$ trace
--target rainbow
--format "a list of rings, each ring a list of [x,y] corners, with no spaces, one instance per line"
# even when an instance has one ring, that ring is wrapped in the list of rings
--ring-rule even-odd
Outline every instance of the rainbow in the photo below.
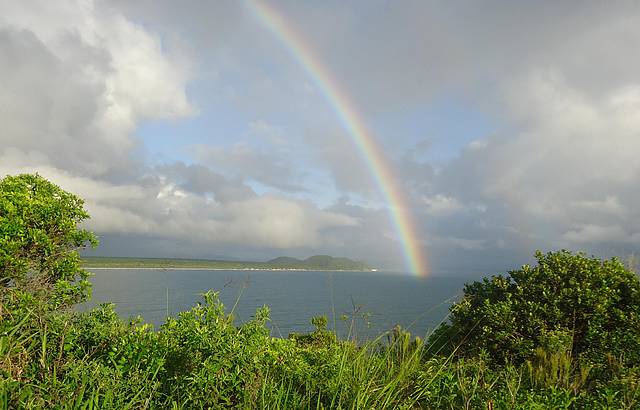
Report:
[[[292,26],[265,1],[250,0],[246,3],[251,12],[261,24],[274,34],[285,47],[294,59],[304,68],[331,106],[362,154],[372,176],[388,204],[391,221],[394,225],[399,236],[407,266],[411,273],[417,276],[426,277],[428,273],[425,255],[422,253],[420,243],[416,234],[409,209],[399,188],[391,168],[386,160],[381,147],[367,129],[364,122],[346,93],[331,76],[329,71],[313,53],[312,49]]]

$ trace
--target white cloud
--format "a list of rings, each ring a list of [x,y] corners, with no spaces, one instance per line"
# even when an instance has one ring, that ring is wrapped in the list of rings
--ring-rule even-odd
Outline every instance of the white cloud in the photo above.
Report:
[[[624,217],[628,215],[629,210],[625,206],[621,204],[617,196],[610,195],[601,200],[590,200],[578,201],[570,205],[573,206],[579,210],[584,210],[593,213],[597,212],[614,216]]]
[[[571,86],[558,71],[534,70],[511,84],[507,96],[509,126],[499,134],[487,137],[482,147],[465,150],[461,156],[443,170],[439,186],[468,202],[488,203],[486,211],[495,222],[514,226],[523,237],[537,237],[538,246],[558,246],[588,244],[604,247],[620,242],[639,245],[640,214],[634,205],[639,198],[637,187],[640,182],[640,163],[637,159],[640,147],[640,99],[637,92],[640,82],[613,89],[596,96]]]
[[[620,226],[614,226],[610,225],[606,226],[602,226],[590,224],[582,225],[576,230],[569,231],[563,234],[562,238],[570,242],[581,244],[584,243],[590,243],[625,242],[639,239],[637,234],[633,237]]]
[[[357,219],[334,212],[317,209],[313,204],[275,196],[249,197],[220,203],[210,201],[207,197],[181,190],[172,182],[164,178],[157,179],[154,184],[144,186],[132,184],[120,185],[78,176],[51,167],[26,165],[22,167],[7,167],[0,160],[0,175],[37,172],[69,191],[75,193],[84,199],[91,219],[85,223],[86,227],[101,233],[119,233],[149,235],[156,237],[213,244],[233,244],[241,246],[263,247],[284,249],[289,248],[308,248],[331,245],[330,241],[323,234],[324,229],[357,225]]]
[[[453,237],[447,237],[447,241],[454,246],[467,250],[472,250],[481,249],[485,247],[485,239],[473,239]]]
[[[88,225],[101,232],[166,238],[173,241],[269,249],[297,249],[311,246],[361,255],[402,260],[396,234],[390,227],[377,187],[357,149],[298,63],[236,3],[115,2],[44,1],[2,2],[0,26],[0,173],[38,172],[86,198],[93,219]],[[282,4],[283,14],[299,23],[298,28],[369,124],[383,146],[416,217],[415,229],[433,249],[433,260],[450,250],[475,254],[563,246],[606,248],[620,243],[640,247],[640,160],[640,56],[640,13],[635,5],[588,4],[581,7],[555,2],[531,5],[496,2],[480,6],[411,2],[392,9],[371,7],[365,17],[353,3],[334,3],[311,13],[309,4]],[[185,118],[199,113],[185,92],[188,84],[202,103],[240,113],[243,143],[233,136],[213,135],[215,146],[200,136],[192,165],[179,162],[151,166],[144,162],[144,148],[133,134],[142,120]],[[477,109],[490,124],[491,134],[470,141],[466,134],[453,146],[464,147],[451,162],[429,164],[407,149],[422,132],[421,110],[442,102]],[[314,204],[342,194],[359,200],[360,207],[346,200],[327,210]],[[261,196],[253,188],[283,194]],[[225,122],[217,132],[238,129]],[[465,118],[453,118],[450,125],[464,125]],[[328,196],[312,192],[327,187]],[[187,44],[186,54],[175,47]]]
[[[438,194],[434,196],[423,196],[422,199],[427,209],[427,213],[435,216],[440,215],[444,215],[448,214],[453,213],[462,209],[462,205],[455,198]]]
[[[191,151],[196,161],[201,164],[212,166],[226,174],[244,178],[248,178],[268,186],[275,187],[284,191],[301,191],[305,189],[299,182],[299,172],[292,164],[291,158],[277,152],[261,150],[247,143],[241,142],[225,148],[202,144],[191,147]]]
[[[3,5],[0,20],[0,54],[3,62],[0,68],[0,124],[0,175],[37,172],[86,200],[86,206],[92,217],[85,225],[101,233],[118,233],[169,238],[179,241],[274,248],[307,247],[319,246],[327,242],[322,232],[326,228],[356,225],[354,218],[319,209],[310,203],[273,196],[258,197],[241,179],[219,175],[204,166],[175,164],[149,168],[130,157],[136,144],[132,133],[140,120],[154,118],[166,119],[191,115],[195,112],[185,93],[190,63],[165,51],[160,38],[113,9],[102,7],[92,1],[65,1],[53,3],[42,1],[35,3],[18,2]],[[294,189],[287,177],[287,165],[272,161],[271,156],[237,144],[230,152],[206,147],[204,155],[228,170],[241,172],[244,167],[258,170],[250,176],[265,182]],[[282,132],[264,121],[252,123],[251,131],[275,140]],[[128,175],[125,179],[109,176],[123,172]]]
[[[258,119],[249,123],[248,130],[249,137],[266,138],[270,143],[278,145],[284,144],[286,141],[285,137],[285,133],[283,129],[277,126],[273,125],[266,121],[262,119]]]
[[[159,39],[119,14],[99,7],[92,1],[45,2],[12,2],[3,6],[0,18],[0,57],[3,62],[0,71],[3,82],[0,88],[0,122],[4,125],[0,135],[4,146],[46,158],[51,164],[66,169],[73,169],[85,175],[102,175],[127,163],[128,155],[135,143],[131,135],[139,120],[146,118],[171,118],[189,115],[194,111],[186,97],[185,87],[189,78],[188,63],[164,53]]]

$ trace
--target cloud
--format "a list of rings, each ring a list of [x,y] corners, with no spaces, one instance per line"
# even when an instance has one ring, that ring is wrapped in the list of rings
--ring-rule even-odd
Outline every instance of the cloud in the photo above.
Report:
[[[223,148],[202,144],[192,147],[193,156],[199,163],[206,164],[231,175],[242,178],[249,178],[268,186],[275,187],[284,191],[302,191],[306,188],[296,182],[299,178],[298,172],[289,159],[273,151],[269,152],[261,151],[246,143],[237,143],[228,148]]]
[[[85,199],[87,208],[92,217],[86,227],[107,235],[136,235],[140,238],[160,238],[187,243],[212,246],[218,244],[274,249],[319,247],[329,243],[322,231],[333,227],[357,225],[357,221],[351,217],[319,209],[312,203],[276,195],[259,196],[243,181],[247,178],[284,190],[302,190],[285,160],[238,143],[228,150],[203,145],[196,155],[223,171],[225,176],[204,165],[179,162],[151,166],[135,155],[141,143],[134,138],[135,127],[143,120],[188,117],[197,112],[187,98],[186,87],[190,77],[189,63],[164,50],[159,36],[134,23],[115,9],[103,7],[96,3],[68,1],[53,5],[44,1],[38,5],[14,4],[5,6],[0,21],[0,77],[0,122],[4,125],[0,135],[0,175],[37,172]],[[277,129],[259,120],[250,131],[277,138]],[[69,21],[78,22],[70,29]]]
[[[0,173],[38,172],[86,198],[94,230],[143,249],[141,237],[164,251],[175,249],[191,256],[207,256],[213,248],[229,255],[273,255],[323,252],[369,259],[382,266],[402,268],[403,253],[379,189],[362,156],[320,90],[288,50],[239,3],[101,2],[68,0],[54,3],[42,1],[3,4],[0,25]],[[303,3],[273,3],[306,42],[309,51],[322,61],[342,92],[347,94],[383,148],[415,221],[414,229],[434,265],[514,260],[539,248],[570,247],[596,251],[637,249],[640,245],[640,190],[640,134],[640,11],[636,4],[567,3],[519,4],[497,1],[476,5],[409,1],[396,8],[375,1],[364,10],[358,3],[328,3],[319,8]],[[163,162],[150,163],[146,156],[156,149],[165,153]],[[468,111],[489,124],[481,128],[464,115]],[[434,112],[442,113],[442,127],[429,127]],[[142,123],[153,123],[155,135],[141,131]],[[440,144],[451,151],[435,162]],[[188,154],[179,160],[171,158],[172,150]]]
[[[448,197],[438,194],[432,197],[424,196],[423,201],[427,209],[427,213],[435,216],[440,215],[449,214],[460,210],[462,206],[456,198]]]
[[[332,180],[339,191],[347,193],[354,193],[368,197],[379,197],[379,192],[372,178],[371,171],[368,167],[361,153],[356,148],[351,137],[344,131],[326,128],[321,130],[310,130],[304,135],[314,155],[315,161],[319,162],[323,168],[329,171]]]
[[[153,173],[161,179],[165,178],[172,181],[180,188],[186,191],[196,194],[205,196],[211,193],[217,202],[224,203],[231,201],[248,199],[256,196],[255,192],[240,179],[236,178],[229,179],[205,166],[196,164],[187,165],[182,162],[176,162],[171,164],[157,166],[153,169]]]
[[[279,127],[273,125],[262,119],[261,119],[250,122],[249,127],[248,133],[250,137],[264,138],[268,140],[271,144],[280,145],[286,143],[285,137],[285,133],[283,129]]]
[[[640,40],[637,28],[640,18],[637,4],[627,2],[614,5],[592,2],[577,7],[573,4],[549,1],[533,4],[521,4],[499,1],[471,5],[453,2],[440,3],[409,0],[400,7],[388,7],[382,2],[375,2],[364,14],[357,4],[333,3],[320,9],[300,2],[294,6],[278,8],[308,42],[313,51],[330,69],[341,85],[367,117],[410,109],[445,95],[470,100],[479,107],[490,109],[496,98],[500,98],[501,87],[533,67],[545,68],[560,65],[576,88],[597,92],[636,80],[640,60],[633,51]]]
[[[498,215],[504,224],[514,226],[522,237],[534,236],[539,242],[554,246],[580,247],[587,242],[601,248],[617,242],[634,242],[640,231],[639,216],[633,205],[638,200],[637,187],[640,176],[637,154],[640,150],[640,139],[637,131],[640,124],[640,100],[637,86],[632,84],[611,90],[598,98],[570,85],[556,72],[535,71],[518,82],[514,82],[508,96],[510,127],[499,135],[489,136],[481,146],[470,147],[457,159],[443,168],[438,187],[463,203],[482,202],[489,205],[486,213]]]
[[[207,243],[212,246],[218,243],[252,247],[266,247],[274,249],[325,247],[330,242],[323,234],[323,230],[334,227],[358,225],[357,219],[331,211],[319,210],[312,204],[276,196],[262,196],[250,195],[225,198],[225,202],[180,188],[176,180],[165,177],[170,174],[161,172],[152,184],[138,184],[120,185],[78,176],[50,167],[34,167],[30,165],[22,167],[0,167],[1,175],[28,172],[37,172],[85,199],[85,205],[91,216],[86,226],[101,233],[110,234],[136,234],[190,242]],[[218,187],[211,187],[206,192],[217,192]],[[176,167],[183,170],[190,168]]]
[[[98,176],[128,165],[128,154],[135,145],[132,135],[138,121],[144,118],[170,118],[190,115],[193,111],[184,91],[188,77],[187,62],[170,60],[162,51],[159,40],[121,15],[103,10],[91,2],[66,1],[55,5],[42,0],[37,4],[22,2],[5,5],[0,20],[0,77],[4,80],[0,97],[3,146],[47,157],[47,161],[60,168],[71,169],[86,175]],[[70,29],[69,21],[77,23]]]
[[[634,242],[640,240],[640,234],[638,233],[631,235],[624,229],[620,226],[602,226],[587,224],[576,229],[563,234],[563,239],[573,243],[595,243],[628,242],[626,241]]]

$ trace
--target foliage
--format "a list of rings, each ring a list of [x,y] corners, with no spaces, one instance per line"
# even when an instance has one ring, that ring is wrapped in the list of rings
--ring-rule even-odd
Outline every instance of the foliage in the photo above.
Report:
[[[113,310],[114,305],[104,305],[86,313],[57,313],[39,317],[35,314],[0,322],[0,408],[98,408],[102,409],[149,408],[247,408],[301,409],[312,408],[396,408],[401,409],[486,408],[490,402],[496,408],[637,408],[640,395],[640,367],[630,367],[619,362],[609,378],[593,379],[587,368],[581,370],[567,353],[550,354],[541,350],[528,362],[521,365],[496,365],[484,354],[456,360],[453,356],[425,357],[422,345],[401,329],[391,332],[385,344],[380,339],[360,345],[334,338],[316,338],[318,332],[327,332],[317,318],[316,336],[302,334],[287,340],[269,337],[267,309],[259,309],[253,320],[237,326],[213,292],[204,294],[202,303],[170,320],[157,331],[139,321],[123,322]]]
[[[300,345],[305,346],[329,346],[337,341],[336,334],[327,329],[328,320],[326,316],[316,316],[311,319],[311,324],[315,327],[314,331],[306,334],[290,333],[289,338],[295,341]]]
[[[540,264],[466,286],[464,300],[452,307],[452,323],[437,330],[426,345],[398,326],[375,340],[360,344],[352,340],[340,340],[327,326],[327,317],[313,317],[314,332],[293,335],[286,339],[272,338],[268,327],[269,309],[259,308],[252,320],[236,325],[232,313],[227,313],[216,292],[207,292],[196,306],[170,319],[157,331],[139,319],[124,322],[109,303],[84,314],[42,307],[43,302],[57,308],[82,297],[87,285],[79,285],[87,276],[78,268],[75,248],[93,240],[92,235],[76,227],[86,216],[80,200],[36,176],[6,177],[0,184],[3,297],[0,318],[0,409],[179,409],[220,408],[311,409],[441,409],[510,408],[514,409],[607,408],[637,409],[640,405],[640,367],[637,361],[638,280],[616,260],[601,261],[563,252],[537,256]],[[606,371],[592,371],[606,361]]]
[[[538,265],[533,267],[527,265],[504,276],[496,276],[466,285],[463,299],[451,307],[450,323],[442,325],[431,337],[431,350],[455,354],[457,356],[472,356],[484,349],[493,360],[502,363],[510,361],[522,362],[531,358],[539,347],[552,351],[566,348],[572,356],[605,366],[609,356],[622,357],[628,364],[640,365],[640,282],[635,274],[631,272],[617,259],[602,260],[564,251],[546,253],[536,253]]]
[[[98,242],[93,234],[83,229],[78,229],[78,224],[89,217],[83,207],[83,200],[65,191],[38,175],[23,174],[16,176],[8,176],[0,181],[0,288],[2,303],[7,303],[8,293],[18,291],[35,295],[44,293],[54,307],[64,306],[85,299],[89,290],[88,273],[80,268],[80,260],[76,249],[89,244],[95,246]]]
[[[236,407],[249,400],[261,376],[259,362],[269,344],[268,332],[264,325],[269,316],[269,311],[267,307],[257,310],[254,320],[237,327],[233,325],[233,315],[226,315],[217,293],[208,292],[203,295],[205,304],[199,304],[189,311],[181,313],[176,320],[170,317],[159,333],[159,340],[165,353],[166,363],[160,375],[163,380],[163,392],[178,403],[194,405],[198,407]]]

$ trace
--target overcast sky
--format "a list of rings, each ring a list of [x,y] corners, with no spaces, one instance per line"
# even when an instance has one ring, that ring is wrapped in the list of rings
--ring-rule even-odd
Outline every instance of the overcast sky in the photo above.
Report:
[[[103,255],[263,259],[283,255],[303,257],[323,253],[365,260],[384,269],[405,270],[401,246],[382,195],[353,141],[316,84],[276,37],[261,24],[243,1],[0,1],[0,175],[35,171],[84,198],[92,218],[86,225],[98,233],[102,243],[97,253]],[[434,273],[470,269],[503,269],[527,262],[535,250],[565,248],[603,255],[623,255],[640,250],[640,2],[487,2],[369,1],[270,1],[271,5],[301,37],[353,102],[388,158],[414,217],[416,232]]]

